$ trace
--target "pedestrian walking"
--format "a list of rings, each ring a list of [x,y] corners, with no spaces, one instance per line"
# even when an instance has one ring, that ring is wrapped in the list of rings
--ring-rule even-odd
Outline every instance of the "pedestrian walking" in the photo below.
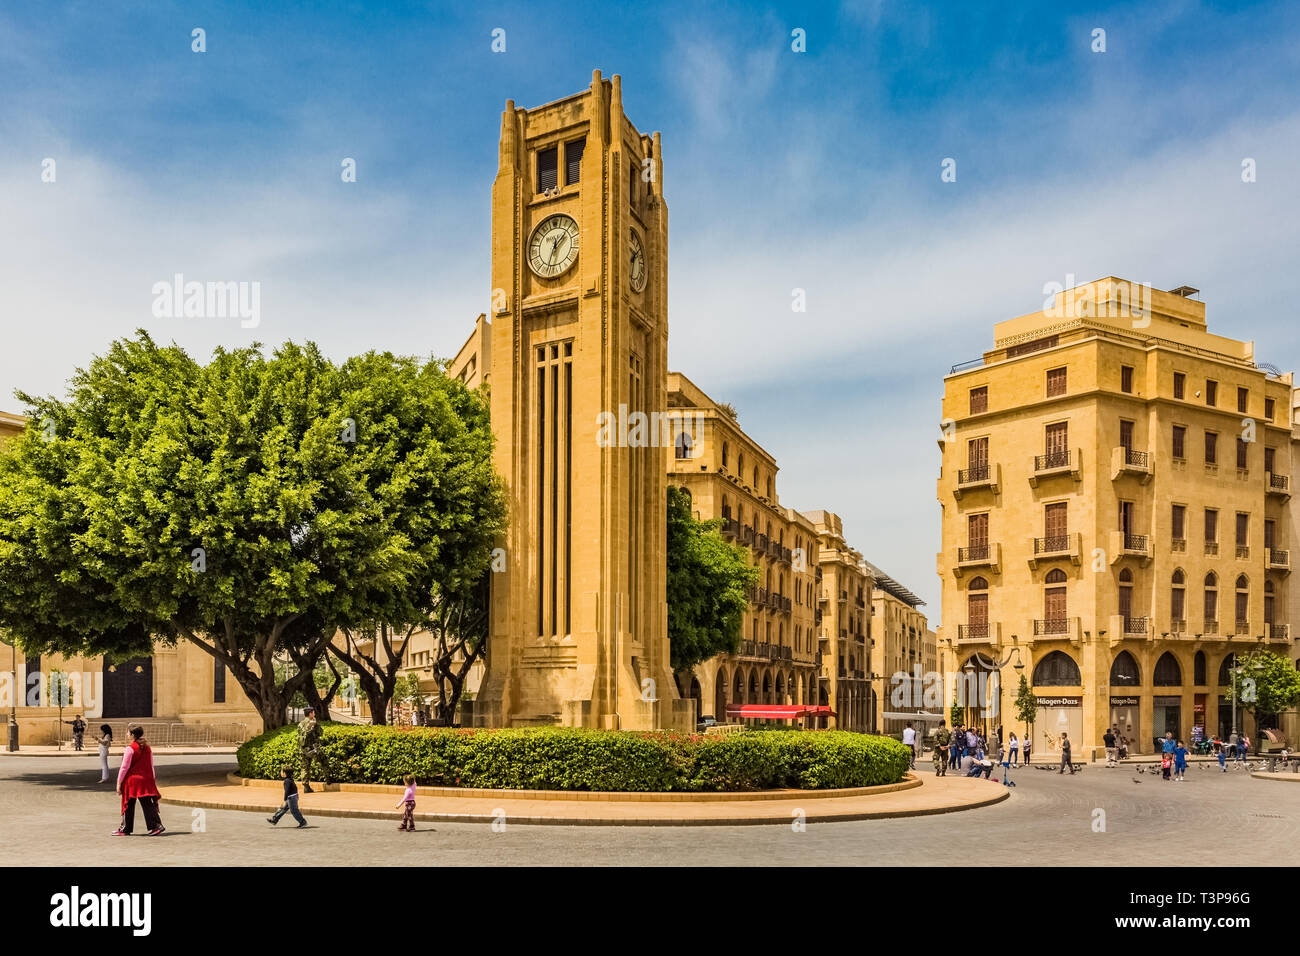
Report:
[[[283,803],[267,821],[274,826],[287,813],[291,814],[296,821],[298,828],[306,827],[307,823],[299,809],[299,792],[293,777],[290,764],[281,765],[281,776],[283,783]]]
[[[936,776],[945,776],[949,760],[949,746],[952,739],[952,734],[941,721],[934,733],[934,741],[932,756]]]
[[[1013,766],[1018,766],[1019,758],[1019,741],[1014,731],[1009,733],[1008,742],[1008,757],[1009,763]]]
[[[910,769],[915,769],[915,765],[917,753],[917,749],[916,732],[912,725],[912,722],[908,721],[902,733],[902,743],[907,746],[911,754],[910,761]]]
[[[1032,744],[1031,737],[1027,734],[1023,739],[1022,747],[1023,755],[1023,764],[1027,767],[1031,764],[1031,752]]]
[[[403,820],[397,829],[409,832],[415,832],[414,813],[416,801],[416,789],[415,776],[408,774],[403,777],[406,789],[402,798],[397,805],[397,808],[404,808]]]
[[[110,769],[108,761],[109,753],[113,738],[112,730],[109,724],[102,724],[100,728],[100,735],[97,741],[101,767],[101,776],[100,783],[110,782]]]
[[[142,727],[135,725],[130,728],[131,743],[124,751],[117,782],[117,791],[122,797],[122,819],[118,829],[111,835],[120,836],[132,835],[133,829],[135,805],[138,800],[143,810],[147,831],[150,836],[160,835],[165,832],[158,809],[159,794],[154,773],[151,748],[144,736]]]
[[[83,750],[84,736],[87,725],[79,713],[72,721],[64,721],[71,725],[72,729],[74,745],[74,750],[79,751]]]
[[[1226,748],[1221,741],[1216,741],[1215,744],[1217,758],[1222,773],[1226,773]]]
[[[1171,779],[1171,775],[1173,756],[1171,752],[1163,752],[1161,761],[1162,775],[1163,779],[1167,781]]]
[[[949,746],[949,766],[955,768],[959,768],[960,754],[960,742],[963,737],[963,733],[960,722],[955,727],[951,735]]]
[[[1103,738],[1106,754],[1106,767],[1113,767],[1117,766],[1117,739],[1113,728],[1106,730]]]
[[[1179,782],[1183,781],[1186,770],[1188,750],[1184,745],[1183,740],[1178,740],[1173,756],[1174,760],[1175,780]]]
[[[1071,758],[1071,743],[1068,738],[1068,733],[1062,731],[1061,738],[1061,763],[1059,773],[1063,774],[1068,765],[1071,776],[1075,773]]]
[[[1245,764],[1250,751],[1250,740],[1244,730],[1240,737],[1237,752],[1237,762]]]
[[[308,706],[305,711],[305,715],[298,728],[299,761],[303,782],[303,792],[308,793],[314,792],[309,782],[311,769],[320,769],[322,784],[329,785],[329,765],[323,748],[323,731],[316,718],[314,707]]]

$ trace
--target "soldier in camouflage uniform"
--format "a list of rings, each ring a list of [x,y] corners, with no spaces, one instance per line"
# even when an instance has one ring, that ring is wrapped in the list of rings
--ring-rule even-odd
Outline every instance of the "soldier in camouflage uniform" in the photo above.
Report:
[[[314,707],[308,707],[303,720],[298,725],[299,760],[305,793],[314,792],[309,783],[311,769],[315,768],[320,770],[322,783],[329,784],[329,767],[323,746],[323,732],[316,718]]]
[[[933,735],[934,743],[932,757],[936,776],[946,776],[946,771],[948,764],[948,747],[952,738],[951,732],[946,728],[945,724],[941,722]]]

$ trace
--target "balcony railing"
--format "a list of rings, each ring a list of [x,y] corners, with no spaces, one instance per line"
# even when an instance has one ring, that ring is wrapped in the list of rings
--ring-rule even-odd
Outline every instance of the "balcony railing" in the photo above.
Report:
[[[1249,546],[1238,545],[1236,548],[1236,559],[1248,559],[1250,552]]]
[[[1269,640],[1276,641],[1289,641],[1289,625],[1273,623],[1266,625]]]
[[[1215,636],[1219,635],[1219,621],[1212,619],[1208,619],[1203,622],[1204,634],[1208,636]]]
[[[1185,538],[1171,538],[1170,548],[1172,552],[1185,552],[1187,543]]]
[[[983,488],[987,488],[995,494],[999,493],[1001,472],[1000,464],[977,461],[967,468],[958,470],[957,483],[954,489],[954,496],[960,500],[963,493]]]
[[[1042,472],[1054,471],[1071,467],[1072,454],[1069,449],[1052,452],[1034,457],[1034,472]]]
[[[958,625],[958,642],[991,643],[997,643],[1000,635],[1000,628],[998,623],[994,622]]]
[[[1059,618],[1057,619],[1035,619],[1034,624],[1034,636],[1067,636],[1071,631],[1071,618]]]
[[[1146,617],[1125,617],[1123,626],[1125,635],[1146,635],[1149,630],[1149,619]]]
[[[1136,450],[1122,445],[1113,449],[1112,456],[1112,480],[1116,480],[1125,475],[1138,476],[1144,484],[1150,480],[1153,474],[1153,459],[1149,452]]]
[[[1043,555],[1063,553],[1069,550],[1072,538],[1067,534],[1042,537],[1035,539],[1035,554]]]
[[[1170,620],[1170,630],[1172,634],[1182,634],[1187,632],[1187,623],[1185,620],[1177,619]]]
[[[1205,544],[1205,554],[1208,556],[1217,556],[1219,552],[1218,542],[1208,541]]]
[[[1269,472],[1268,477],[1267,492],[1280,495],[1289,495],[1289,476],[1276,474]]]
[[[989,567],[995,573],[1000,573],[1001,553],[1001,544],[996,542],[985,542],[957,549],[956,561],[952,568],[955,575],[959,577],[968,569],[984,567]]]
[[[987,482],[990,478],[990,465],[986,462],[964,469],[958,470],[958,483],[964,485],[968,485]]]
[[[1275,548],[1270,548],[1268,551],[1268,566],[1272,568],[1285,569],[1289,569],[1289,551]]]
[[[722,518],[721,530],[724,535],[731,537],[737,537],[740,533],[740,525],[738,521],[728,516]]]
[[[1238,636],[1249,636],[1250,630],[1250,623],[1246,620],[1237,620],[1235,623],[1235,634]]]
[[[1032,553],[1028,560],[1031,569],[1036,569],[1039,561],[1063,557],[1067,557],[1075,564],[1080,563],[1081,538],[1079,532],[1074,532],[1061,535],[1051,535],[1032,539]]]
[[[846,590],[840,590],[839,595],[838,603],[842,604],[847,603],[848,597],[848,593]]]

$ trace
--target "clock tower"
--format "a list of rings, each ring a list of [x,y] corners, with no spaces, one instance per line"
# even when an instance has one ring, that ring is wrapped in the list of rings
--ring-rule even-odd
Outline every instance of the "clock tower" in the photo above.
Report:
[[[666,412],[667,338],[666,293],[667,210],[663,199],[660,137],[641,134],[623,114],[620,78],[603,79],[597,70],[587,90],[531,110],[505,105],[492,203],[492,304],[490,382],[496,465],[507,487],[509,520],[503,570],[493,574],[487,673],[474,707],[475,723],[488,726],[557,725],[614,729],[691,728],[694,702],[680,697],[672,677],[666,619],[665,466],[661,435],[625,425],[640,413]]]

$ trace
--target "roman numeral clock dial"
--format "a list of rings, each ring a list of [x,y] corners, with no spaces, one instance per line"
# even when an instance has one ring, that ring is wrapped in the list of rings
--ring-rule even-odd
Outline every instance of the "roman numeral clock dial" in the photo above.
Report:
[[[632,290],[637,293],[642,292],[646,284],[647,272],[646,258],[641,240],[635,230],[631,230],[629,242],[629,279]]]
[[[557,214],[546,218],[535,228],[529,241],[528,260],[531,269],[538,277],[551,278],[564,274],[577,260],[579,244],[578,228],[575,221],[567,215]]]

